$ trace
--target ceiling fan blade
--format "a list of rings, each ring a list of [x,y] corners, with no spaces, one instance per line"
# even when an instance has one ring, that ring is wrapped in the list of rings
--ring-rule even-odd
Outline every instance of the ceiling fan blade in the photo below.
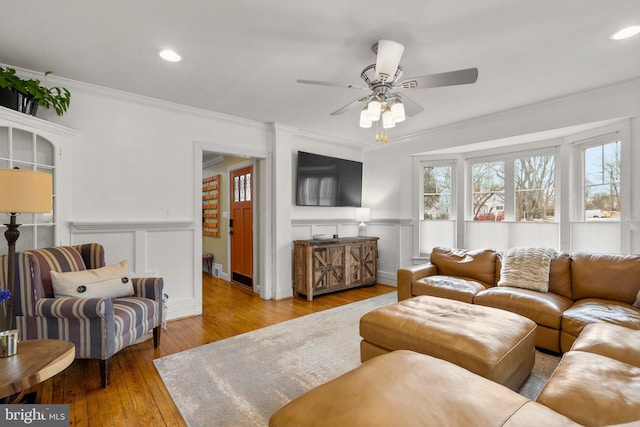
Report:
[[[389,40],[381,40],[373,47],[376,52],[375,79],[384,82],[391,82],[395,75],[405,48],[402,44]]]
[[[478,77],[478,68],[468,68],[459,70],[435,74],[423,76],[404,79],[395,86],[393,87],[400,87],[404,89],[413,89],[428,88],[475,83]]]
[[[332,87],[337,87],[353,89],[368,89],[367,86],[351,84],[344,84],[312,80],[306,80],[300,79],[295,81],[298,83],[313,85],[325,86]]]
[[[345,113],[351,110],[355,107],[360,103],[365,103],[369,101],[373,96],[374,95],[366,95],[368,96],[363,97],[351,102],[350,103],[331,113],[330,115],[340,115]]]
[[[405,114],[410,117],[412,117],[424,111],[424,108],[416,102],[404,94],[398,96],[404,106],[405,110]]]

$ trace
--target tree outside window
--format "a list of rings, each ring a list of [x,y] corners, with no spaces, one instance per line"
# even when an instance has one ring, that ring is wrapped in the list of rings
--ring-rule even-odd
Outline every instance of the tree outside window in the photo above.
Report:
[[[452,192],[452,166],[427,166],[423,168],[423,204],[424,212],[423,219],[428,220],[450,220]]]
[[[474,220],[481,220],[500,221],[504,220],[504,209],[505,199],[504,195],[505,181],[505,168],[504,162],[486,162],[472,165],[473,211],[473,216]]]
[[[585,220],[590,221],[604,220],[619,221],[620,213],[620,142],[616,141],[584,149],[584,198]]]
[[[551,222],[555,221],[555,155],[543,155],[516,159],[515,164],[515,211],[516,221],[524,221]]]

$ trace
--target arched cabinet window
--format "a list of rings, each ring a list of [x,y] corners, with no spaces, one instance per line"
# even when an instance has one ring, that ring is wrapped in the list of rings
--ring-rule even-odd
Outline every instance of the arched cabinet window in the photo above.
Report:
[[[16,251],[23,251],[29,249],[55,246],[67,242],[61,241],[63,219],[65,215],[63,202],[68,199],[67,195],[69,166],[66,162],[64,154],[71,137],[75,135],[74,131],[40,119],[0,107],[0,168],[17,168],[42,172],[52,175],[53,212],[49,214],[20,214],[17,218],[20,228],[20,237],[16,243]],[[6,254],[7,248],[5,239],[0,235],[0,254]],[[5,223],[10,219],[6,213],[0,213],[0,225]],[[0,230],[3,234],[6,227],[1,226]]]

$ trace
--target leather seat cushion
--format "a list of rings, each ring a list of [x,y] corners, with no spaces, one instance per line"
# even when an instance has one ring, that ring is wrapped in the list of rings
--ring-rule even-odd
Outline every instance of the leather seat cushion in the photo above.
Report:
[[[604,322],[599,322],[586,325],[572,346],[571,350],[588,352],[612,358],[619,361],[640,367],[640,330],[636,330],[613,324]]]
[[[591,298],[577,301],[568,309],[563,313],[562,326],[562,331],[576,337],[579,336],[583,329],[587,324],[599,322],[606,322],[623,326],[633,329],[640,329],[640,310],[630,305],[616,301]]]
[[[467,250],[436,247],[432,249],[430,257],[430,262],[438,267],[438,275],[465,277],[472,278],[488,285],[492,285],[496,284],[495,275],[497,252],[491,249]]]
[[[289,403],[272,415],[269,423],[270,427],[301,426],[333,427],[338,426],[468,426],[474,425],[491,426],[535,426],[542,419],[549,425],[565,426],[576,425],[566,418],[504,387],[448,362],[409,351],[396,351],[372,359],[354,370],[313,389]]]
[[[435,275],[419,279],[413,282],[412,287],[412,295],[429,295],[439,297],[452,299],[469,303],[473,303],[473,297],[480,291],[486,289],[486,286],[481,282],[473,279],[460,277]]]
[[[571,351],[565,355],[538,397],[538,402],[564,415],[581,424],[588,426],[598,426],[627,423],[640,420],[640,368],[601,355],[579,351]]]
[[[474,305],[447,299],[428,296],[418,296],[410,299],[374,310],[364,315],[360,321],[360,334],[364,340],[388,351],[404,349],[410,350],[447,360],[494,381],[512,386],[514,373],[519,377],[523,369],[530,369],[533,364],[536,324],[527,318],[506,311]]]
[[[561,327],[562,316],[563,312],[571,306],[573,302],[569,299],[553,293],[545,293],[526,289],[509,287],[494,287],[479,292],[474,298],[474,304],[497,308],[512,312],[528,318],[540,325],[559,330]]]

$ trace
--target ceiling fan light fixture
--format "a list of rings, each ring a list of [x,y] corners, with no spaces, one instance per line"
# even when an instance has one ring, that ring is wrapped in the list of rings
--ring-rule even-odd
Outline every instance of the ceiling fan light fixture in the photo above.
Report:
[[[618,31],[610,36],[610,39],[615,40],[621,40],[632,37],[638,34],[640,34],[640,25],[636,25],[632,26],[629,26],[622,29]]]
[[[395,122],[390,108],[388,106],[383,113],[382,115],[383,125],[383,129],[387,129],[395,127]]]
[[[372,122],[369,118],[367,109],[366,107],[361,111],[360,118],[360,127],[363,128],[371,128],[372,124]]]
[[[398,68],[401,58],[405,48],[402,44],[389,40],[379,40],[377,48],[377,54],[375,70],[375,79],[384,82],[391,81],[394,77]]]
[[[369,120],[374,121],[378,121],[380,118],[382,104],[377,100],[375,99],[369,102],[367,106],[367,113]]]
[[[391,112],[394,122],[397,123],[404,121],[406,118],[404,106],[401,102],[397,101],[391,107]]]

